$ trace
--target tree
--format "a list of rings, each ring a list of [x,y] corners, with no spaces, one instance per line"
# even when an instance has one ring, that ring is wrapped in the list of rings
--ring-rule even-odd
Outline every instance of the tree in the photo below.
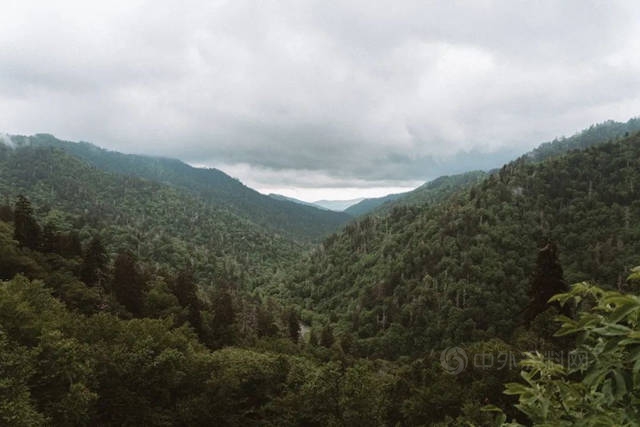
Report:
[[[235,319],[235,311],[233,305],[233,300],[231,295],[224,285],[214,291],[211,299],[211,303],[213,311],[213,315],[211,319],[210,326],[211,335],[210,342],[211,346],[215,348],[220,348],[232,344],[234,340],[233,326]]]
[[[81,266],[80,277],[82,281],[91,286],[96,285],[104,285],[106,275],[108,258],[104,247],[101,240],[98,236],[94,236],[90,242],[86,250],[83,258],[83,262]]]
[[[565,426],[581,425],[588,426],[633,426],[640,418],[640,410],[637,403],[640,392],[640,367],[638,350],[640,346],[640,297],[612,291],[605,291],[591,284],[585,282],[574,285],[568,293],[555,295],[553,299],[563,305],[571,303],[579,307],[575,320],[564,316],[559,318],[563,323],[555,335],[560,337],[577,334],[578,346],[571,351],[563,364],[536,353],[528,353],[527,357],[521,364],[523,368],[521,375],[525,383],[508,383],[505,394],[517,396],[519,401],[516,407],[528,417],[534,425]],[[494,411],[498,408],[486,408]]]
[[[31,204],[27,198],[22,195],[19,195],[14,210],[14,239],[18,241],[21,246],[27,247],[33,250],[37,249],[39,244],[41,230],[37,222],[33,216],[33,210]]]
[[[202,305],[197,295],[197,287],[192,270],[186,270],[179,273],[175,278],[172,285],[171,290],[178,300],[179,304],[188,311],[187,320],[197,333],[200,335],[202,334],[202,322],[201,311]]]
[[[322,329],[320,333],[320,337],[319,344],[324,347],[329,348],[333,345],[334,341],[333,328],[329,325],[325,325]]]
[[[66,257],[75,257],[82,256],[82,248],[79,236],[77,232],[73,231],[71,232],[62,234],[58,236],[59,248],[60,254]]]
[[[537,258],[536,267],[529,294],[530,298],[530,302],[526,312],[526,320],[529,324],[535,317],[549,308],[549,299],[556,294],[565,292],[568,288],[563,276],[563,270],[558,261],[557,254],[557,247],[553,242],[549,242],[546,246],[539,250]]]
[[[57,230],[54,224],[48,223],[43,227],[42,237],[41,248],[43,252],[50,253],[58,251],[58,235]]]
[[[298,343],[300,336],[300,323],[298,315],[295,309],[291,308],[286,311],[285,318],[288,330],[289,337],[294,343]]]
[[[144,282],[139,272],[135,257],[130,251],[123,251],[118,254],[114,263],[114,267],[112,287],[117,300],[130,312],[135,316],[140,316],[144,308]]]

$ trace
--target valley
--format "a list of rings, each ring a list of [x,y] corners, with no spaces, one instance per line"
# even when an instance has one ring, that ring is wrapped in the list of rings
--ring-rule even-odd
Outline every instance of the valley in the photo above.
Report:
[[[601,351],[587,346],[595,336],[628,338],[611,357],[627,358],[625,345],[636,346],[640,244],[640,121],[633,119],[626,123],[604,122],[569,137],[543,144],[497,169],[439,177],[410,192],[360,201],[338,213],[279,196],[261,194],[218,170],[194,168],[177,160],[124,154],[44,135],[6,137],[0,148],[0,369],[3,373],[1,419],[19,425],[206,425],[214,420],[221,425],[489,425],[509,419],[528,425],[532,420],[554,421],[568,415],[537,415],[538,405],[522,397],[550,384],[531,378],[531,390],[513,384],[521,382],[520,368],[500,369],[469,363],[481,356],[512,355],[535,366],[537,353],[568,352],[580,342],[553,336],[558,329],[581,337],[581,351]],[[592,358],[581,368],[603,369],[600,381],[588,385],[599,393],[610,387],[612,395],[593,417],[607,414],[622,423],[636,416],[619,381],[634,382],[627,365],[601,366]],[[553,402],[579,418],[590,402],[572,400],[570,404]],[[561,291],[563,301],[576,301],[571,310],[546,300]],[[465,360],[463,368],[453,376],[446,369],[451,360]],[[578,392],[580,384],[567,373],[566,393]],[[447,359],[452,348],[465,359]],[[603,321],[599,330],[588,326]]]

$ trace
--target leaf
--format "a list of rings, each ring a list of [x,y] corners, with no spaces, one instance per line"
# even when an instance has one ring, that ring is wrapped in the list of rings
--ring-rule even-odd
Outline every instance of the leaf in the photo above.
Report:
[[[627,382],[621,369],[616,369],[613,371],[613,375],[615,383],[615,396],[617,400],[621,400],[627,392]]]
[[[603,381],[607,374],[607,370],[600,369],[599,370],[597,366],[593,366],[584,378],[582,382],[589,387],[595,388],[599,387],[600,383]]]
[[[632,302],[616,306],[616,309],[608,316],[607,321],[611,323],[616,323],[620,321],[628,316],[632,313],[636,311],[640,310],[640,305],[635,301]]]
[[[617,324],[608,324],[603,327],[593,329],[592,332],[603,336],[621,336],[629,334],[632,330],[625,326]]]
[[[504,394],[511,395],[522,395],[528,393],[529,393],[533,390],[519,383],[507,383],[505,386],[506,390],[505,388]]]

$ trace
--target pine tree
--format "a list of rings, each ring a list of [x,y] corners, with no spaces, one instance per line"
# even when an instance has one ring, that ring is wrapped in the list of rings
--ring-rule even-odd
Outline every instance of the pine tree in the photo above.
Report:
[[[21,246],[24,246],[34,250],[38,248],[40,237],[40,228],[33,215],[33,210],[30,201],[25,197],[19,194],[14,211],[14,239],[18,241]]]
[[[286,314],[286,322],[290,339],[295,343],[299,342],[300,336],[300,324],[297,312],[291,307]]]
[[[43,227],[41,247],[43,252],[50,253],[58,251],[58,235],[56,227],[52,223],[48,223]]]
[[[144,282],[139,272],[135,257],[130,251],[119,252],[114,264],[112,288],[117,300],[130,312],[135,316],[141,316],[144,306]]]
[[[223,288],[219,288],[215,292],[212,299],[212,307],[214,312],[210,326],[212,334],[211,341],[212,346],[217,348],[230,345],[234,342],[233,324],[235,320],[235,312],[233,306],[233,299],[227,289]]]
[[[319,344],[324,347],[330,348],[334,343],[335,339],[334,338],[332,327],[329,325],[327,325],[321,329]]]
[[[90,286],[97,285],[104,285],[106,275],[108,258],[104,247],[100,238],[95,235],[90,242],[86,250],[84,255],[80,273],[81,280]]]
[[[563,270],[558,260],[557,253],[557,247],[553,242],[549,242],[545,247],[539,250],[537,258],[536,269],[533,277],[529,295],[530,301],[526,314],[526,321],[529,323],[539,314],[543,312],[550,307],[548,300],[555,294],[567,292],[568,287],[563,277]]]
[[[202,320],[201,313],[202,305],[197,295],[197,286],[192,271],[187,270],[179,273],[174,280],[172,286],[172,291],[175,296],[182,307],[188,310],[187,320],[197,333],[200,335],[202,334]]]
[[[66,257],[75,257],[82,256],[82,248],[79,236],[77,232],[73,231],[69,233],[62,234],[58,237],[60,254]]]

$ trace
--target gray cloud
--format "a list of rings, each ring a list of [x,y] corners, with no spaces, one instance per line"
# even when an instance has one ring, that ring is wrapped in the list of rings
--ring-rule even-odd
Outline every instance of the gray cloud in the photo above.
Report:
[[[173,2],[12,2],[3,9],[3,24],[0,28],[0,131],[14,133],[50,132],[64,138],[88,140],[113,149],[177,157],[195,164],[219,166],[257,187],[401,187],[442,174],[495,166],[538,143],[606,119],[624,120],[640,113],[640,11],[633,2],[410,1],[394,2],[326,1],[290,2],[202,1]]]

